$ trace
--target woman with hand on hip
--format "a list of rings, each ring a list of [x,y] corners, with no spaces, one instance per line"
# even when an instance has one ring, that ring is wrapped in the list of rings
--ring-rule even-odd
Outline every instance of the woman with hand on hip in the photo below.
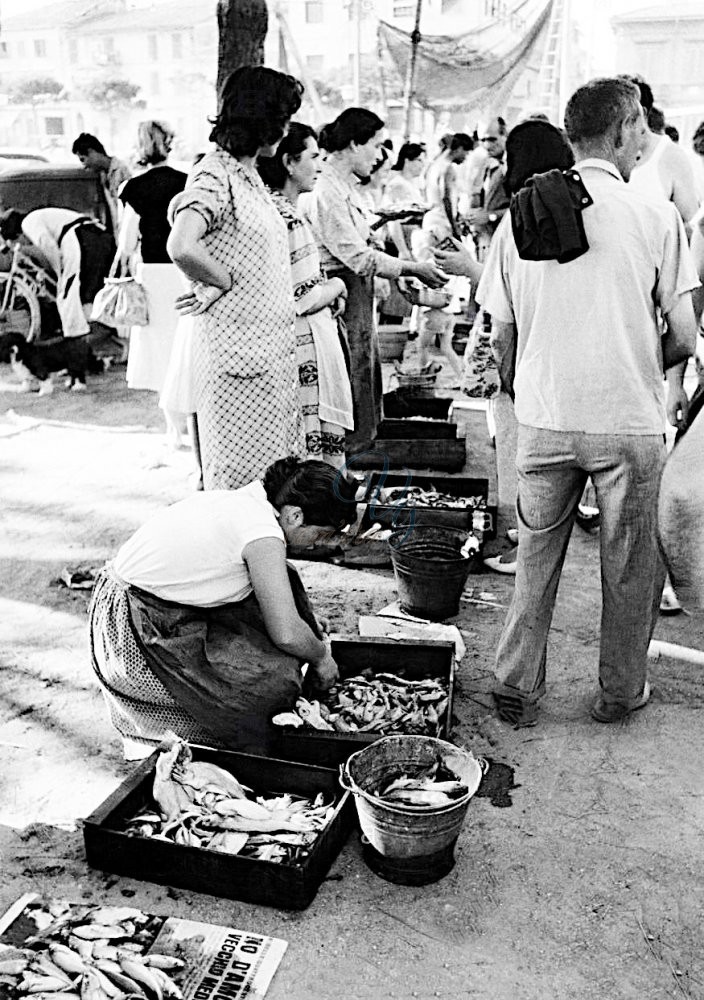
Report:
[[[167,251],[167,241],[170,230],[167,213],[170,200],[185,187],[186,174],[169,166],[167,161],[175,135],[165,123],[153,120],[140,123],[138,130],[138,161],[145,171],[131,178],[122,186],[119,195],[124,207],[118,247],[118,253],[124,269],[136,255],[139,260],[135,276],[146,288],[149,316],[147,326],[131,328],[126,378],[129,388],[161,392],[166,376],[178,321],[175,300],[182,291],[181,278]],[[184,416],[164,410],[168,434],[175,446],[180,446]]]
[[[345,463],[345,430],[353,430],[352,396],[349,377],[333,311],[343,307],[348,290],[340,277],[325,278],[321,271],[319,253],[312,231],[297,209],[298,196],[312,191],[321,168],[316,132],[308,125],[293,122],[273,157],[259,159],[258,166],[260,174],[271,191],[276,206],[287,226],[296,311],[296,332],[300,394],[305,431],[306,451],[309,458],[320,458],[339,469]]]
[[[287,229],[256,169],[258,155],[272,156],[301,102],[302,85],[291,76],[259,66],[239,68],[230,75],[221,92],[221,106],[210,137],[218,148],[204,157],[190,173],[186,190],[175,198],[169,210],[174,224],[168,246],[173,259],[192,284],[191,290],[176,302],[182,314],[195,316],[196,350],[196,400],[204,489],[235,489],[256,479],[273,460],[304,453],[296,358],[294,301],[291,283]]]

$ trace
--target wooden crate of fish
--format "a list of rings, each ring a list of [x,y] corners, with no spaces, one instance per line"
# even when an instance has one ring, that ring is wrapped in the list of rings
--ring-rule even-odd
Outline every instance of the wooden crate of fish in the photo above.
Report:
[[[464,467],[466,460],[466,440],[453,438],[443,439],[436,436],[430,439],[411,439],[404,438],[377,437],[372,450],[364,453],[363,463],[365,468],[373,469],[390,467],[397,468],[437,469],[449,472],[458,472]]]
[[[496,506],[488,504],[489,479],[481,477],[444,477],[413,474],[410,483],[408,474],[371,474],[367,508],[360,526],[360,532],[376,523],[384,528],[405,526],[409,524],[452,527],[463,530],[474,530],[481,539],[495,537],[496,523]]]
[[[411,393],[395,391],[384,394],[383,401],[384,418],[395,419],[420,418],[435,420],[449,421],[453,401],[452,397],[431,397],[415,396]]]
[[[454,647],[451,642],[358,638],[332,640],[332,654],[340,670],[340,682],[322,704],[305,699],[296,712],[300,719],[297,723],[288,713],[282,713],[274,738],[275,753],[287,759],[334,767],[346,760],[350,754],[372,743],[383,735],[412,733],[450,738],[454,690]]]
[[[336,772],[319,767],[178,743],[151,756],[84,822],[84,839],[88,863],[93,867],[134,878],[235,899],[290,909],[302,909],[310,904],[354,824],[353,808],[348,796],[339,789]]]
[[[457,439],[457,424],[446,420],[426,417],[416,417],[390,418],[385,416],[377,428],[377,447],[381,447],[382,440],[393,439],[426,441],[435,440],[450,440]]]

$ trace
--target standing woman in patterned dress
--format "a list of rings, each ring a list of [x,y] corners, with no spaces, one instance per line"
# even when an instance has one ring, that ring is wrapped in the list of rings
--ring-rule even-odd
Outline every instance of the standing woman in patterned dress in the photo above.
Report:
[[[323,267],[328,275],[341,277],[349,292],[345,320],[348,331],[354,411],[354,432],[347,435],[347,452],[350,457],[368,450],[373,444],[382,413],[382,379],[378,337],[374,315],[374,277],[415,276],[431,287],[441,287],[448,280],[433,262],[419,262],[395,258],[374,247],[370,241],[372,217],[360,196],[360,180],[369,176],[381,153],[384,122],[374,113],[365,109],[348,108],[325,128],[325,147],[329,155],[305,208],[320,247]]]
[[[271,191],[275,204],[287,225],[296,312],[296,334],[300,393],[304,424],[307,458],[322,460],[338,469],[345,465],[345,430],[353,430],[352,394],[342,346],[331,306],[338,309],[347,293],[345,284],[339,277],[325,278],[321,271],[319,251],[310,227],[297,209],[299,195],[312,191],[322,166],[316,133],[309,125],[293,122],[273,157],[260,157],[258,170]]]
[[[301,102],[302,85],[292,77],[264,67],[242,67],[231,74],[222,89],[221,104],[210,138],[218,148],[203,158],[191,172],[185,191],[174,199],[169,208],[173,226],[168,246],[172,259],[192,283],[192,290],[176,299],[180,313],[196,316],[195,382],[204,489],[235,489],[256,479],[272,462],[290,455],[302,455],[304,450],[297,376],[294,303],[290,272],[287,228],[255,168],[258,155],[272,155]]]

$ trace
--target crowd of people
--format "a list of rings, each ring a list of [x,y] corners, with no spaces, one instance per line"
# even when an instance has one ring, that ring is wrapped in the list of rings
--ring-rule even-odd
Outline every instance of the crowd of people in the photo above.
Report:
[[[373,448],[383,408],[376,299],[414,289],[411,323],[421,367],[436,341],[451,377],[468,393],[491,401],[505,524],[514,547],[491,567],[515,574],[515,591],[497,653],[495,699],[499,716],[514,725],[534,725],[545,688],[547,639],[562,563],[586,487],[594,491],[600,520],[602,607],[599,690],[591,712],[597,721],[613,722],[648,703],[647,650],[661,601],[665,576],[656,533],[659,481],[666,454],[665,417],[684,434],[701,404],[702,386],[692,402],[684,391],[685,368],[695,349],[704,249],[699,192],[690,160],[654,112],[651,89],[637,77],[598,79],[577,89],[567,105],[564,130],[537,114],[509,128],[501,115],[488,120],[475,137],[461,132],[443,137],[437,155],[429,161],[423,143],[405,142],[395,155],[382,119],[368,109],[348,108],[319,130],[292,119],[301,107],[302,86],[294,77],[263,67],[242,67],[227,79],[212,130],[212,148],[186,174],[167,165],[174,134],[160,121],[145,122],[139,129],[139,172],[133,176],[90,135],[79,136],[73,149],[84,165],[101,172],[118,237],[116,250],[104,250],[103,271],[133,273],[148,291],[149,322],[130,331],[127,384],[157,393],[175,442],[188,431],[198,455],[201,491],[155,516],[128,541],[98,581],[91,609],[92,659],[118,730],[127,739],[150,745],[171,728],[186,738],[244,749],[266,749],[268,716],[295,701],[303,659],[311,665],[308,682],[325,689],[338,675],[323,630],[285,558],[292,532],[304,525],[341,527],[355,520],[358,485],[345,463]],[[77,275],[83,242],[96,237],[87,223],[62,218],[45,220]],[[461,291],[469,281],[476,317],[462,366],[451,343]],[[82,323],[65,329],[66,336],[86,333],[86,289],[76,280]],[[18,223],[30,241],[39,230],[31,215]],[[410,211],[381,225],[380,212],[404,206]],[[70,268],[57,257],[56,271],[66,285]]]

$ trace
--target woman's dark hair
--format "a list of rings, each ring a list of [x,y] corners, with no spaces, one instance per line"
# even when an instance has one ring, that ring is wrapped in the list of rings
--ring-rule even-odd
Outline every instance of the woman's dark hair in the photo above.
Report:
[[[508,134],[506,144],[506,155],[507,167],[505,185],[510,195],[514,194],[521,189],[532,175],[554,169],[567,170],[575,164],[575,158],[572,148],[566,136],[560,129],[548,122],[538,119],[530,119],[515,126]]]
[[[296,159],[305,151],[308,139],[317,139],[314,129],[306,124],[295,122],[290,124],[288,132],[280,142],[274,156],[270,157],[260,157],[257,162],[257,168],[265,184],[269,187],[276,190],[282,190],[288,177],[288,173],[284,161],[284,155]]]
[[[329,124],[324,124],[318,131],[318,143],[321,150],[328,152],[329,148],[328,144],[331,125]]]
[[[356,515],[356,504],[354,499],[357,484],[346,479],[341,472],[326,463],[318,461],[301,461],[292,456],[275,462],[267,468],[263,478],[263,485],[269,501],[278,511],[285,505],[297,506],[302,510],[306,524],[336,527],[354,522]]]
[[[425,152],[424,147],[417,143],[406,142],[402,145],[399,151],[396,163],[392,169],[399,171],[403,170],[407,162],[415,160],[423,156]]]
[[[14,209],[10,209],[0,213],[0,236],[6,240],[15,240],[19,238],[22,233],[22,223],[27,214]]]
[[[254,156],[261,147],[275,144],[282,138],[289,120],[300,109],[303,85],[292,76],[261,66],[245,66],[233,71],[226,79],[220,95],[220,109],[216,117],[210,121],[213,126],[209,139],[234,156]]]
[[[331,123],[325,127],[325,148],[330,152],[337,152],[348,148],[352,142],[363,146],[384,127],[384,122],[374,113],[368,110],[359,108],[347,108]]]

